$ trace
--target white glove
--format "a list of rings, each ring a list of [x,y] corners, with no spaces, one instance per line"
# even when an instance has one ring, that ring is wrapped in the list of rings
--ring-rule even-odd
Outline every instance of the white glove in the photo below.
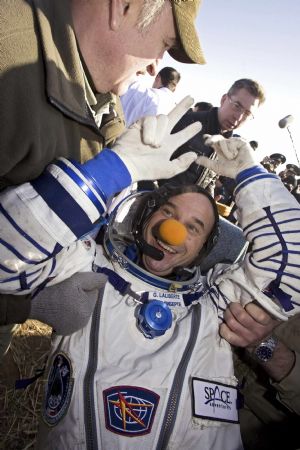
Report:
[[[218,174],[231,178],[235,178],[243,170],[259,165],[257,158],[257,156],[249,143],[241,138],[233,137],[229,139],[225,139],[222,135],[217,135],[211,136],[206,134],[205,144],[213,148],[217,154],[217,158],[213,160],[203,156],[197,158],[196,163],[214,171]]]
[[[118,138],[112,149],[120,157],[130,173],[133,182],[144,180],[155,180],[163,178],[170,178],[187,169],[197,156],[195,152],[190,152],[183,155],[177,159],[170,161],[170,158],[176,149],[190,139],[200,131],[202,127],[201,122],[196,122],[175,134],[171,134],[172,129],[185,112],[193,105],[193,99],[188,95],[167,115],[151,116],[145,117],[134,124]]]

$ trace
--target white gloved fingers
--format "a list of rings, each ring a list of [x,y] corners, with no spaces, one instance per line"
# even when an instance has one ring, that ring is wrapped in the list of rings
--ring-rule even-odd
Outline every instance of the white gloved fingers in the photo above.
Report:
[[[246,140],[240,137],[233,137],[227,140],[228,144],[228,148],[229,147],[232,154],[235,154],[235,158],[237,156],[240,151],[243,147],[249,147],[252,153],[252,149]]]
[[[260,161],[256,161],[258,159],[258,155],[255,151],[251,146],[249,142],[249,141],[246,140],[242,138],[234,137],[236,138],[232,138],[232,141],[240,153],[245,153],[247,152],[251,158],[252,158],[258,163]]]
[[[156,148],[160,147],[167,134],[169,126],[169,120],[167,115],[159,115],[157,116],[148,116],[143,119],[142,135],[142,139],[145,145],[149,145]]]
[[[235,158],[238,154],[239,151],[236,145],[230,140],[220,140],[218,144],[216,144],[216,149],[217,153],[222,153],[226,159],[231,160]]]
[[[216,172],[217,172],[218,167],[219,165],[219,161],[216,159],[212,160],[205,156],[199,156],[195,161],[196,163],[200,165]]]
[[[237,175],[244,170],[257,165],[255,153],[248,142],[241,138],[237,137],[227,139],[218,135],[210,136],[205,140],[205,144],[211,146],[215,151],[218,157],[214,160],[211,160],[204,157],[199,157],[196,162],[201,165],[216,172],[217,174],[226,176],[232,178],[236,178]]]
[[[213,160],[208,158],[204,156],[199,156],[195,162],[200,165],[215,172],[215,173],[219,175],[223,175],[230,178],[235,178],[235,176],[236,172],[234,168],[232,169],[231,163],[225,160],[222,156],[217,158]]]
[[[226,139],[221,135],[214,135],[204,134],[203,136],[205,145],[210,146],[214,148],[220,141],[224,141]]]
[[[218,141],[220,142],[215,145],[220,147],[221,151],[226,159],[231,160],[236,160],[241,169],[243,163],[249,164],[248,163],[250,160],[255,163],[256,156],[254,151],[250,145],[245,139],[238,137],[231,137],[233,138]],[[216,150],[218,154],[217,147]]]
[[[142,140],[145,145],[149,145],[155,147],[156,139],[157,124],[157,120],[156,116],[147,116],[142,119]]]
[[[229,140],[220,135],[216,135],[210,136],[211,135],[206,135],[204,136],[205,140],[205,145],[207,145],[213,148],[215,152],[219,154],[223,154],[226,159],[230,160],[234,159],[237,155],[238,154],[238,150],[236,145],[231,139]]]
[[[166,136],[168,130],[169,124],[169,119],[167,115],[159,115],[155,117],[157,121],[156,124],[156,131],[155,138],[153,146],[158,147],[160,146]]]
[[[194,162],[198,155],[194,152],[189,152],[180,156],[180,157],[169,162],[169,171],[168,178],[170,178],[188,169],[189,166]]]
[[[169,141],[173,147],[172,153],[178,148],[186,142],[188,141],[198,133],[202,130],[202,126],[201,122],[194,122],[185,128],[170,136]]]
[[[169,121],[169,130],[171,131],[180,119],[188,110],[193,104],[194,100],[191,96],[187,96],[182,100],[170,111],[168,115]]]
[[[112,149],[119,157],[128,170],[132,182],[136,182],[142,180],[152,180],[168,178],[179,173],[188,168],[191,163],[197,158],[195,153],[188,154],[173,163],[170,159],[176,149],[197,134],[201,130],[202,126],[201,122],[196,122],[175,134],[171,134],[174,125],[178,120],[186,111],[193,102],[192,97],[186,97],[169,115],[151,116],[143,118],[123,133],[117,140]]]
[[[161,170],[157,177],[158,180],[162,178],[171,178],[189,168],[193,161],[197,158],[197,154],[193,152],[187,152],[189,153],[185,153],[178,158],[168,162],[167,168],[168,166],[167,172],[166,170],[166,166]]]

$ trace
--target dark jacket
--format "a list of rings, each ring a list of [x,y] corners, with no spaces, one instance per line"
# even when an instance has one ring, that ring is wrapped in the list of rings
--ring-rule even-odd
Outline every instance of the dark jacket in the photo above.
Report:
[[[218,120],[218,108],[215,107],[208,111],[202,111],[198,112],[188,111],[176,125],[173,130],[174,133],[183,129],[194,122],[199,121],[202,123],[202,130],[194,136],[194,137],[177,149],[172,158],[175,158],[187,152],[192,151],[196,152],[199,155],[204,155],[210,157],[214,154],[212,149],[204,144],[203,135],[208,134],[214,135],[215,134],[222,134]],[[207,169],[204,168],[195,163],[192,163],[188,170],[172,178],[169,182],[180,184],[192,184],[197,183]],[[226,137],[230,137],[232,133],[228,132],[223,134]]]

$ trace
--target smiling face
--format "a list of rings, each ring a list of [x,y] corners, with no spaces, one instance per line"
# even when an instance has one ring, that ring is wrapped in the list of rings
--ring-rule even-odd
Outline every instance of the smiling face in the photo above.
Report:
[[[206,241],[213,227],[215,220],[213,208],[208,198],[200,193],[190,192],[177,195],[172,197],[153,214],[144,229],[143,236],[147,243],[163,252],[164,256],[162,260],[158,261],[147,255],[142,256],[143,263],[146,269],[153,274],[162,277],[171,274],[176,266],[187,267],[195,260]],[[176,246],[167,244],[157,237],[157,229],[161,222],[169,218],[174,218],[183,224],[187,230],[187,236],[184,242],[180,245]]]

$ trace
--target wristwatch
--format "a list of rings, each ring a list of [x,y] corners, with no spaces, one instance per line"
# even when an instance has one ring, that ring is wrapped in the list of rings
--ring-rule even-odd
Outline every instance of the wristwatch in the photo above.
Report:
[[[255,357],[260,361],[265,362],[269,361],[272,357],[274,352],[274,350],[278,342],[278,338],[274,336],[270,336],[259,344],[255,349],[254,352]]]

